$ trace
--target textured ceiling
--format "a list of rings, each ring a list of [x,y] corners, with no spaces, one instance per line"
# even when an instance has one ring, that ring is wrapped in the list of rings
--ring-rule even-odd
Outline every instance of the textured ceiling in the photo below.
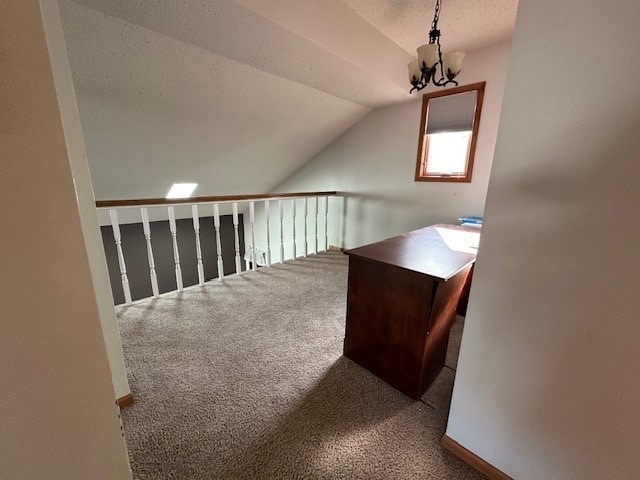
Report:
[[[515,22],[518,0],[441,0],[441,9],[439,25],[442,34],[441,41],[443,48],[447,51],[478,49],[511,37]],[[435,0],[341,0],[348,6],[415,57],[415,50],[419,45],[426,43],[434,12]]]
[[[75,0],[78,3],[215,54],[347,100],[374,107],[407,99],[404,70],[410,56],[376,28],[337,0],[292,1],[282,0],[275,2],[264,0],[185,0],[178,2],[171,0]]]
[[[188,181],[200,183],[195,195],[267,192],[372,109],[408,100],[406,66],[411,57],[402,42],[419,44],[425,27],[424,5],[411,7],[409,3],[343,0],[60,0],[62,19],[97,199],[163,196],[173,182]],[[405,5],[396,16],[387,18],[385,7]],[[402,24],[420,31],[410,40]],[[486,42],[486,25],[476,29]]]

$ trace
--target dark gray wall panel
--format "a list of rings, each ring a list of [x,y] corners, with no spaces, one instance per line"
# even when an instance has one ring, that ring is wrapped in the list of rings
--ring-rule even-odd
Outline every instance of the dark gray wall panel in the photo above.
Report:
[[[146,246],[142,224],[120,224],[123,251],[133,300],[152,296],[152,292]],[[160,293],[171,291],[177,289],[174,265],[172,240],[168,221],[150,222],[152,245]],[[176,219],[179,255],[184,287],[198,283],[195,237],[192,219]],[[205,280],[209,280],[218,277],[217,266],[217,255],[213,217],[200,217],[200,237]],[[102,226],[101,231],[115,304],[125,303],[116,248],[111,226]],[[234,231],[231,215],[223,215],[220,229],[224,270],[225,275],[235,273],[235,259]],[[240,253],[244,255],[244,239],[243,216],[239,214]]]

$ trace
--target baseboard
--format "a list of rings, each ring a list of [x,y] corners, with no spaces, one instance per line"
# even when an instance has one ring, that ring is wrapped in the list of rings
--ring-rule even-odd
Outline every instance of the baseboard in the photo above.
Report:
[[[513,478],[509,476],[473,453],[446,435],[443,435],[441,442],[442,446],[451,453],[463,461],[488,477],[492,480],[513,480]]]
[[[116,402],[120,409],[121,409],[134,404],[134,399],[133,395],[130,393],[118,399],[117,398]]]
[[[344,252],[345,249],[342,247],[331,245],[329,245],[328,250],[328,251],[333,252]]]

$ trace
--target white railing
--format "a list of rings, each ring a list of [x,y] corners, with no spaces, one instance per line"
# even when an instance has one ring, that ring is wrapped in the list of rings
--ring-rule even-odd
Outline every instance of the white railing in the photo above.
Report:
[[[105,219],[107,211],[115,243],[125,304],[132,303],[129,274],[126,265],[126,250],[120,228],[123,218],[125,223],[141,223],[146,246],[149,272],[144,275],[150,281],[153,297],[158,298],[160,294],[156,264],[152,243],[150,218],[168,222],[172,245],[174,270],[177,290],[182,291],[184,287],[181,262],[195,262],[199,285],[205,285],[206,271],[217,270],[217,278],[222,279],[227,274],[243,274],[239,218],[242,211],[245,243],[245,270],[256,270],[258,266],[270,267],[274,264],[329,250],[330,225],[334,224],[336,230],[332,235],[339,245],[340,213],[335,214],[334,222],[330,222],[330,198],[340,199],[338,191],[283,194],[201,197],[171,200],[165,199],[149,199],[97,201],[96,206],[100,215]],[[189,207],[195,236],[195,258],[185,259],[180,257],[180,242],[176,220],[188,217],[176,215],[176,208]],[[235,272],[224,272],[221,216],[231,214],[233,227]],[[200,235],[215,236],[216,261],[207,264],[203,258]],[[210,226],[201,222],[201,218],[212,216],[214,220]],[[278,202],[274,220],[271,207],[273,202]],[[264,250],[258,248],[255,242],[260,242]],[[286,250],[285,245],[290,245],[290,256]],[[324,223],[323,232],[318,228]],[[285,215],[288,208],[290,216]]]

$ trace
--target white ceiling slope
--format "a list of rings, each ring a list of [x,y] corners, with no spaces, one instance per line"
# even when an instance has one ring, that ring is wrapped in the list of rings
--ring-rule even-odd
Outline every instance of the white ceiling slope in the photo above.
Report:
[[[295,1],[287,0],[277,2],[230,0],[123,0],[74,0],[81,4],[227,58],[362,105],[374,107],[408,99],[404,69],[410,59],[409,55],[376,28],[338,0]],[[242,3],[256,8],[261,7],[258,13]]]
[[[195,182],[199,184],[196,194],[233,194],[270,191],[274,185],[369,111],[366,107],[251,67],[71,2],[63,2],[64,28],[96,198],[131,198],[164,196],[173,182]]]
[[[73,77],[76,88],[90,166],[97,199],[164,196],[173,182],[185,181],[200,183],[196,195],[267,192],[374,108],[408,100],[405,68],[411,57],[404,45],[406,30],[399,25],[410,25],[412,2],[336,0],[59,0]],[[389,24],[384,12],[395,5],[409,5],[400,9],[408,19]],[[419,18],[420,34],[415,37],[414,46],[422,41],[429,19]],[[501,5],[507,0],[494,0]]]

